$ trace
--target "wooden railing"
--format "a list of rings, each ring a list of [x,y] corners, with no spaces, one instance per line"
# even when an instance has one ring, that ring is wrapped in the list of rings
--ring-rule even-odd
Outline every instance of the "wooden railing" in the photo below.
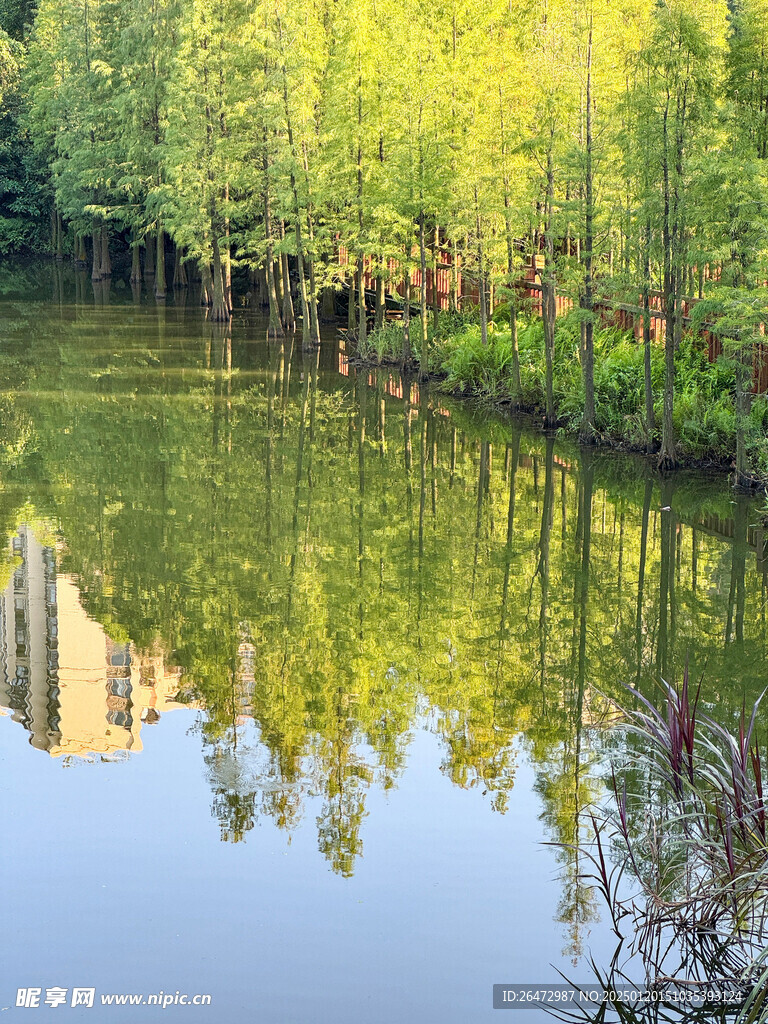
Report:
[[[450,307],[452,277],[455,273],[456,294],[460,306],[476,306],[479,302],[477,279],[463,272],[460,255],[454,271],[452,251],[439,250],[436,272],[431,265],[427,267],[425,280],[427,305],[434,308],[436,298],[439,309],[446,310]],[[644,330],[642,300],[639,295],[637,304],[596,300],[595,308],[602,322],[632,332],[638,342],[642,341]],[[541,257],[534,263],[529,263],[517,285],[517,291],[521,302],[529,311],[542,315]],[[753,348],[753,393],[758,394],[768,393],[768,342],[756,342]],[[665,338],[666,326],[662,292],[652,291],[649,297],[650,334],[652,341],[659,342]],[[708,358],[713,364],[722,353],[722,340],[710,331],[702,330],[698,334],[707,347]],[[402,297],[403,283],[401,265],[398,261],[388,260],[386,270],[386,280],[398,282],[398,293]],[[379,273],[369,257],[364,258],[364,285],[367,290],[374,291]],[[574,302],[570,297],[559,294],[555,296],[557,316],[563,315],[573,308]],[[422,286],[422,273],[417,265],[411,272],[411,284],[414,304]],[[682,301],[683,325],[691,327],[690,313],[697,300],[686,296]],[[341,266],[350,266],[350,252],[341,244],[338,248],[338,261]],[[434,262],[430,251],[430,263]]]

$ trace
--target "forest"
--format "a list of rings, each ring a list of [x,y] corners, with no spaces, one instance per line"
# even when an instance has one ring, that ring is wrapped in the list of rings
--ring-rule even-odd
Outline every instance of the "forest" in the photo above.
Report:
[[[660,469],[696,458],[733,466],[735,483],[746,486],[768,475],[768,406],[761,388],[768,303],[765,186],[768,149],[768,0],[499,0],[411,5],[407,18],[386,0],[355,0],[351,3],[219,0],[5,0],[0,6],[0,253],[37,251],[89,265],[94,280],[110,276],[113,259],[126,255],[132,281],[148,280],[160,300],[173,288],[194,284],[212,321],[228,322],[238,301],[264,304],[272,337],[297,329],[307,349],[319,341],[321,322],[339,291],[347,298],[349,330],[361,353],[387,357],[452,380],[455,388],[539,412],[546,427],[571,425],[583,442],[614,440],[657,453]],[[421,282],[442,268],[451,274],[444,310]],[[606,310],[632,315],[635,330],[629,345],[625,323],[606,321]],[[402,321],[386,323],[388,297],[400,301]],[[519,284],[525,279],[538,281],[539,297],[533,304]],[[458,288],[458,267],[472,294]]]

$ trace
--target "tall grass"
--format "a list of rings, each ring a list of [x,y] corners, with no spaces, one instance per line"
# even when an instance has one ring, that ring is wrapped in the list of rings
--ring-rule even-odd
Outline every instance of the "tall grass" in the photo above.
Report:
[[[760,700],[730,730],[701,711],[699,687],[690,687],[687,671],[680,689],[665,685],[656,703],[634,690],[628,692],[636,707],[624,712],[624,755],[615,757],[610,786],[610,806],[589,816],[595,840],[588,880],[603,896],[620,944],[642,972],[644,984],[661,985],[674,981],[679,987],[718,982],[738,987],[745,995],[739,1018],[745,1024],[765,1020],[768,1013],[768,794],[766,790],[766,752],[755,735]],[[616,959],[608,971],[610,986],[627,980]]]

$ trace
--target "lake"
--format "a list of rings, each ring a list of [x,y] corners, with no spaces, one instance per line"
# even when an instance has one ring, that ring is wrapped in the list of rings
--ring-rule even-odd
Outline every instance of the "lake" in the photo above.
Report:
[[[228,329],[208,323],[191,293],[160,304],[120,283],[93,285],[86,274],[44,263],[0,269],[0,739],[5,895],[0,1010],[24,1019],[16,991],[41,989],[39,1016],[155,1022],[148,995],[210,995],[211,1005],[168,1006],[171,1018],[231,1022],[476,1022],[494,1020],[492,984],[590,981],[589,956],[605,962],[614,949],[601,900],[585,886],[580,813],[607,793],[616,711],[627,683],[651,694],[658,679],[679,680],[687,660],[710,713],[731,724],[766,683],[766,537],[756,502],[732,493],[724,477],[687,473],[661,481],[643,459],[588,451],[462,404],[386,369],[354,369],[332,324],[319,351],[303,353],[299,339],[268,343],[262,313],[239,308]],[[125,1009],[100,1005],[108,994],[139,994],[146,1002]],[[95,1006],[70,1006],[73,988],[95,989]],[[65,1005],[43,1005],[54,987],[67,990]]]

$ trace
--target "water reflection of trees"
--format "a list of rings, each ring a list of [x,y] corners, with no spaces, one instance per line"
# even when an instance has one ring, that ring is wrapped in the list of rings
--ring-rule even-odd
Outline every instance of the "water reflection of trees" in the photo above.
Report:
[[[673,678],[689,653],[693,672],[707,666],[707,699],[726,714],[759,686],[765,658],[764,567],[752,551],[750,506],[681,479],[658,486],[625,463],[580,453],[498,424],[481,423],[407,380],[402,384],[383,371],[344,378],[322,371],[320,354],[303,354],[291,341],[258,348],[229,330],[206,324],[193,342],[182,312],[170,306],[157,316],[138,308],[134,323],[116,306],[105,312],[98,332],[84,314],[23,356],[36,373],[11,400],[6,425],[24,444],[3,443],[16,462],[11,475],[57,519],[67,543],[63,569],[78,573],[88,612],[141,647],[160,644],[185,671],[185,687],[206,703],[202,745],[223,837],[241,840],[260,814],[291,831],[301,818],[307,797],[318,794],[318,845],[335,869],[349,875],[363,845],[367,794],[373,786],[393,787],[404,769],[413,730],[425,722],[442,743],[442,770],[456,785],[476,789],[499,813],[510,809],[520,737],[536,768],[547,830],[563,847],[564,894],[560,912],[575,952],[592,909],[579,883],[579,814],[598,790],[594,765],[603,742],[601,693],[614,694],[622,680],[648,686],[662,672]],[[727,542],[701,526],[703,511],[713,508],[733,523],[734,540]],[[240,743],[243,722],[254,722],[258,735]]]

